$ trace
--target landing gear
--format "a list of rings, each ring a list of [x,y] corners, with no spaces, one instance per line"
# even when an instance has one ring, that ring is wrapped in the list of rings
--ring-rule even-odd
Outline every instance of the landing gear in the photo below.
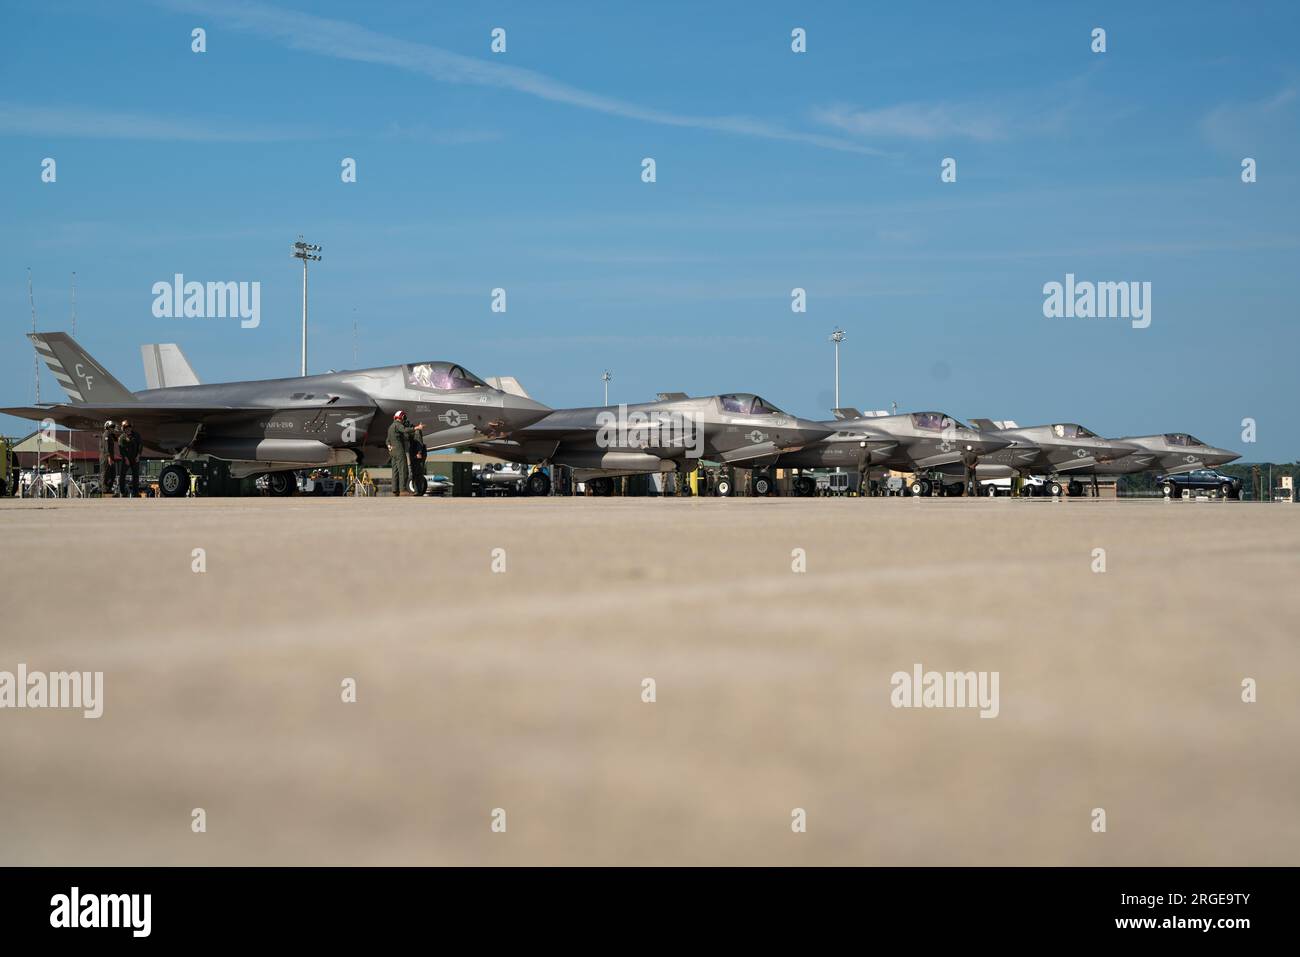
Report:
[[[765,473],[759,473],[754,477],[753,484],[754,493],[758,496],[767,496],[773,494],[774,490],[774,484],[770,476]]]
[[[917,479],[911,484],[910,489],[913,495],[920,496],[930,496],[932,492],[932,487],[930,481],[926,479]]]
[[[1065,490],[1064,486],[1059,481],[1054,481],[1050,483],[1049,488],[1050,495],[1054,498],[1060,498],[1063,494]]]
[[[295,473],[290,471],[268,473],[267,485],[270,495],[274,497],[285,497],[292,496],[297,490],[297,483]]]
[[[551,486],[551,482],[549,476],[543,472],[539,471],[532,474],[527,481],[527,491],[529,495],[538,496],[546,496],[550,494]]]
[[[716,483],[715,488],[715,494],[719,497],[729,497],[732,492],[732,488],[731,479],[727,477],[720,477]]]
[[[164,497],[173,498],[185,496],[189,489],[190,479],[188,471],[182,466],[178,464],[172,464],[163,468],[159,476],[159,486],[160,494]]]

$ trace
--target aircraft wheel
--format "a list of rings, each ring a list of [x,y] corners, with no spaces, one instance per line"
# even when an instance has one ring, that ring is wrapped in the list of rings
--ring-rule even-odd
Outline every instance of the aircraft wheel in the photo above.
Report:
[[[755,477],[753,484],[753,488],[756,495],[761,496],[767,496],[772,494],[773,490],[773,484],[771,478],[763,473]]]
[[[161,496],[170,498],[183,497],[188,492],[190,478],[188,471],[182,466],[174,464],[166,466],[160,473],[158,483]]]
[[[1177,492],[1176,486],[1170,482],[1163,483],[1162,490],[1165,497],[1175,497]]]
[[[727,497],[731,495],[732,488],[730,479],[722,478],[716,483],[715,490],[716,495],[720,497]]]
[[[290,471],[268,473],[267,485],[270,495],[276,497],[286,497],[291,496],[296,492],[297,488],[295,473]]]
[[[414,496],[425,496],[428,486],[427,475],[416,472],[412,474],[411,478],[408,484],[408,489]]]
[[[1065,490],[1061,483],[1057,482],[1052,482],[1049,487],[1049,491],[1052,497],[1057,498],[1061,497]]]
[[[918,480],[911,483],[910,489],[911,493],[918,496],[923,494],[923,485],[921,481]]]
[[[549,476],[542,472],[538,471],[529,477],[527,484],[527,488],[528,494],[536,496],[544,496],[549,495],[551,488],[551,484]]]
[[[1083,487],[1081,483],[1072,480],[1069,484],[1068,489],[1070,497],[1081,497],[1083,493]]]

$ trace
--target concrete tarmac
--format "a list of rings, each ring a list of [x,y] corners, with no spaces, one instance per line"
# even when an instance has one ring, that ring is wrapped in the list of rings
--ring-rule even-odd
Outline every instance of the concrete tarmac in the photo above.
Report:
[[[103,717],[68,710],[0,709],[0,865],[401,864],[873,864],[1300,865],[1300,507],[1232,502],[842,499],[686,500],[660,499],[0,501],[4,559],[0,671],[103,671]],[[998,673],[998,716],[986,719],[972,708],[894,708],[892,674],[923,670]],[[1257,702],[1242,702],[1244,679],[1257,681]],[[206,833],[192,831],[194,808],[206,812]],[[806,834],[791,830],[796,808],[806,812]],[[342,701],[345,679],[356,680],[356,703]],[[505,833],[493,832],[494,809],[505,810]],[[655,702],[642,701],[645,678],[655,680]]]

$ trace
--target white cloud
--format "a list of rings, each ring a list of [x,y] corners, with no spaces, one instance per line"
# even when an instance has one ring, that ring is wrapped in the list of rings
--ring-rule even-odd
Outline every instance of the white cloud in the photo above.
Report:
[[[205,142],[250,142],[298,139],[316,135],[305,130],[280,126],[260,128],[231,124],[203,123],[146,113],[119,112],[68,106],[34,106],[0,103],[0,133],[23,136],[68,137]]]
[[[980,141],[991,141],[1005,138],[1009,135],[1011,124],[1006,118],[979,108],[946,103],[908,103],[870,110],[839,106],[820,109],[814,112],[815,121],[853,135],[889,139],[935,140],[940,139],[970,139]]]
[[[767,121],[740,115],[694,116],[655,109],[581,89],[537,71],[471,57],[433,46],[382,34],[356,24],[248,2],[209,3],[204,0],[169,0],[168,6],[196,12],[240,30],[267,37],[293,49],[339,59],[384,65],[445,83],[475,85],[510,90],[564,105],[650,123],[801,143],[848,152],[880,154],[878,149],[820,133],[792,130]]]

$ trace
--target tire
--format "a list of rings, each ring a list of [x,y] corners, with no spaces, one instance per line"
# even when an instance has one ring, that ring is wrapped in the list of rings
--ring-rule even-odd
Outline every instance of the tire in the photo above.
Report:
[[[729,497],[732,491],[730,479],[723,478],[718,480],[715,487],[715,494],[719,497]]]
[[[1230,483],[1223,483],[1220,488],[1221,496],[1226,499],[1232,496],[1232,487]]]
[[[419,473],[413,473],[408,483],[408,489],[414,496],[424,496],[427,491],[428,484],[426,475]]]
[[[796,486],[797,494],[802,497],[813,497],[816,493],[816,485],[815,480],[801,475]]]
[[[1036,493],[1036,486],[1026,481],[1021,487],[1019,493],[1021,497],[1034,497]]]
[[[915,496],[923,495],[923,489],[922,484],[919,480],[911,483],[910,488],[911,493]]]
[[[539,471],[530,476],[527,483],[527,493],[534,496],[546,496],[550,494],[551,486],[551,482],[549,476],[544,473]]]
[[[1180,497],[1178,491],[1177,486],[1173,483],[1169,482],[1165,482],[1162,487],[1163,494],[1167,497]]]
[[[985,493],[987,497],[994,498],[998,496],[998,490],[996,485],[988,485]]]
[[[183,466],[172,464],[162,469],[159,476],[158,485],[161,496],[169,498],[184,497],[188,492],[190,481],[189,473]]]
[[[323,483],[314,480],[311,494],[317,496],[323,496],[325,493]]]
[[[1051,496],[1055,498],[1060,498],[1065,490],[1060,482],[1052,482],[1049,489]]]
[[[773,489],[770,477],[764,474],[755,477],[753,485],[754,492],[758,496],[764,497],[772,494]]]
[[[288,497],[294,495],[297,490],[297,486],[295,473],[291,471],[269,472],[267,479],[267,486],[269,494],[274,497]]]
[[[1070,497],[1082,497],[1083,491],[1083,487],[1081,483],[1075,481],[1071,481],[1068,486],[1068,489]]]

